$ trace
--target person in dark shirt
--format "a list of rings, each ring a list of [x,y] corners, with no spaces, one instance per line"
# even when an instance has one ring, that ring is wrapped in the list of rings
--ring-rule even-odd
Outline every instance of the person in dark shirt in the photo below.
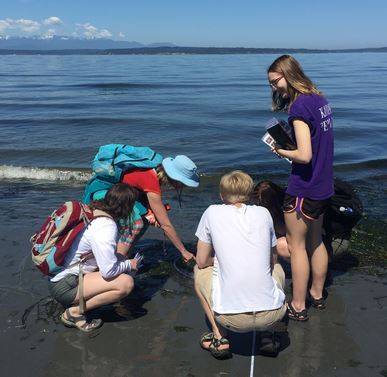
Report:
[[[334,194],[333,181],[333,120],[331,108],[327,100],[312,81],[307,77],[298,61],[289,55],[282,55],[273,62],[267,70],[268,80],[273,92],[273,110],[286,110],[288,114],[288,123],[293,127],[297,148],[293,150],[287,150],[276,147],[272,149],[278,156],[287,158],[292,161],[291,173],[288,181],[284,204],[286,235],[291,258],[293,289],[292,299],[288,304],[289,318],[299,321],[308,321],[308,313],[306,307],[306,298],[310,301],[313,306],[319,309],[325,309],[325,301],[323,297],[323,291],[328,265],[328,255],[322,239],[322,229],[324,213],[329,205],[329,199]],[[310,272],[312,276],[312,283],[308,290],[308,283]],[[310,245],[307,254],[306,245],[307,241]]]

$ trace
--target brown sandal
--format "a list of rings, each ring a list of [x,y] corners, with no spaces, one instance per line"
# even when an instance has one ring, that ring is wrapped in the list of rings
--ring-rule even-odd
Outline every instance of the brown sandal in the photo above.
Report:
[[[308,321],[309,317],[308,318],[308,313],[307,309],[305,309],[301,311],[296,311],[296,310],[291,303],[292,302],[288,302],[287,305],[287,311],[289,319],[291,319],[296,321],[303,322]]]
[[[312,296],[312,295],[309,290],[307,293],[307,300],[310,305],[315,308],[319,310],[324,310],[326,307],[326,303],[324,297],[323,297],[316,299],[316,298]]]
[[[67,309],[62,313],[60,317],[61,322],[67,327],[76,328],[83,332],[88,333],[89,333],[99,328],[103,325],[103,321],[100,319],[94,319],[90,321],[87,321],[85,316],[83,315],[75,316],[71,315],[69,309]],[[81,320],[85,320],[85,322],[81,325],[77,325],[77,323]]]

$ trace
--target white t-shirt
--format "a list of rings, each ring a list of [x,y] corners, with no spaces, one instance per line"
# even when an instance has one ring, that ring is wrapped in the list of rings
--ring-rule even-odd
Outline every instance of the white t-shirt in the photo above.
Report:
[[[284,304],[285,294],[271,275],[271,247],[275,246],[277,242],[271,216],[266,208],[253,205],[243,205],[239,208],[233,205],[211,205],[203,214],[197,229],[196,236],[203,242],[212,244],[215,252],[212,295],[214,312],[221,314],[231,314],[278,309]]]
[[[66,254],[64,266],[69,266],[76,264],[72,267],[68,267],[49,280],[56,282],[70,274],[78,275],[80,266],[76,263],[80,260],[81,255],[92,252],[94,256],[83,263],[83,273],[94,272],[98,268],[102,276],[106,279],[114,277],[122,273],[130,270],[130,260],[119,260],[116,252],[116,248],[118,236],[118,229],[116,224],[113,219],[106,217],[98,217],[92,221],[86,229],[81,232],[74,241],[70,249]]]

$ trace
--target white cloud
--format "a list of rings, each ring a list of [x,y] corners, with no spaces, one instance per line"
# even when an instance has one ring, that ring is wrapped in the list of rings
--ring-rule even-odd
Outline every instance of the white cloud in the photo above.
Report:
[[[4,32],[8,30],[13,30],[20,31],[24,33],[31,33],[35,32],[39,30],[41,26],[39,22],[33,20],[25,19],[12,19],[8,18],[4,20],[0,20],[0,32]]]
[[[58,29],[60,34],[64,34],[64,23],[58,16],[51,16],[39,22],[34,20],[21,18],[17,19],[5,18],[7,19],[0,19],[0,35],[20,36],[33,34],[45,38],[53,38],[54,35],[57,35]],[[81,37],[89,39],[112,38],[113,36],[112,32],[107,29],[97,27],[88,22],[84,23],[78,24],[74,24],[70,30],[70,25],[66,26],[67,35],[71,35],[75,37]],[[124,38],[125,36],[121,31],[118,35],[119,38]]]
[[[106,29],[101,29],[99,33],[99,37],[103,38],[107,38],[112,37],[112,33]]]
[[[63,24],[62,20],[59,17],[53,16],[44,20],[43,23],[45,25],[59,25]]]
[[[6,20],[0,20],[0,33],[3,32],[4,32],[8,29],[10,25],[8,21]]]
[[[83,36],[88,39],[107,38],[108,38],[112,37],[112,33],[109,30],[105,29],[99,29],[89,23],[84,23],[86,24],[77,24],[77,26]]]
[[[55,36],[56,32],[55,29],[48,29],[45,33],[41,35],[41,38],[46,39],[51,39]]]
[[[125,34],[121,32],[119,32],[118,35],[119,38],[125,38]]]
[[[19,27],[22,32],[29,33],[35,32],[39,30],[41,25],[40,24],[39,22],[27,19],[19,19],[14,21],[18,28]]]

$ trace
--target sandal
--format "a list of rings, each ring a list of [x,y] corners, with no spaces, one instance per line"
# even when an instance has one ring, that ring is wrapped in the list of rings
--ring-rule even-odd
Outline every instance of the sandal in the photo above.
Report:
[[[293,320],[303,322],[307,321],[309,318],[307,309],[305,309],[301,311],[297,312],[293,306],[292,306],[291,302],[288,302],[287,305],[288,313],[288,317]]]
[[[220,339],[216,339],[214,336],[210,345],[209,350],[210,351],[212,356],[217,359],[219,360],[223,360],[228,359],[232,357],[232,354],[230,350],[230,347],[226,349],[220,349],[218,348],[222,345],[229,345],[229,341],[225,338],[223,337]]]
[[[67,309],[62,313],[60,317],[61,322],[67,327],[76,328],[83,332],[88,333],[89,333],[101,327],[103,323],[104,322],[100,319],[94,319],[90,321],[87,321],[81,325],[77,325],[77,322],[81,320],[85,320],[86,319],[84,315],[75,316],[71,315],[69,309]]]
[[[264,356],[273,357],[277,357],[279,352],[280,347],[280,343],[276,338],[275,331],[270,331],[272,332],[265,332],[261,334],[261,343],[259,349],[260,354]]]
[[[200,339],[200,344],[201,348],[208,351],[210,350],[210,346],[214,337],[214,333],[212,332],[207,332],[203,334],[202,335]],[[204,346],[204,342],[208,342],[209,340],[210,344],[208,348]]]
[[[324,310],[326,307],[326,303],[324,297],[322,297],[317,299],[312,296],[310,292],[311,291],[308,291],[307,300],[310,304],[310,305],[319,310]]]

